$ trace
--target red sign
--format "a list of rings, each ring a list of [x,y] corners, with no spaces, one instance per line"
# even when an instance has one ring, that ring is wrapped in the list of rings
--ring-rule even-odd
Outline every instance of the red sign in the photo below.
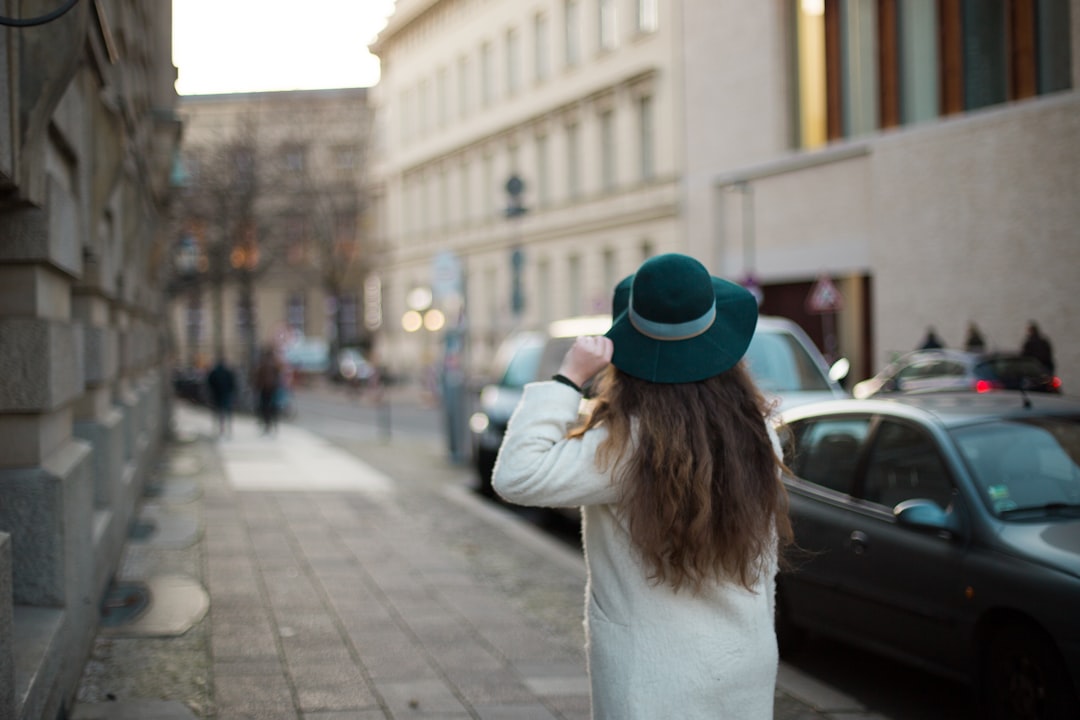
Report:
[[[806,299],[805,306],[807,312],[819,314],[839,312],[843,307],[843,297],[829,276],[821,275],[816,281]]]

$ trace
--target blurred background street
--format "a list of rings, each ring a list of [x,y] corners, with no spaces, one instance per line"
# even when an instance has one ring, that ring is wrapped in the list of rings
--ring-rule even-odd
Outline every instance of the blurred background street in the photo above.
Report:
[[[233,598],[208,602],[223,571],[202,559],[235,550],[228,522],[250,500],[249,538],[296,520],[293,538],[319,530],[304,513],[318,507],[344,539],[364,504],[303,495],[295,507],[270,489],[237,492],[224,469],[249,463],[278,483],[303,448],[333,447],[336,466],[300,461],[327,486],[352,472],[405,484],[394,512],[443,533],[434,544],[467,569],[484,558],[499,570],[490,579],[571,658],[579,637],[579,580],[543,574],[499,533],[491,537],[466,506],[573,556],[580,551],[574,519],[506,508],[490,497],[490,470],[523,384],[547,377],[574,332],[609,326],[615,286],[656,255],[682,252],[755,295],[761,316],[745,364],[788,427],[789,490],[798,541],[812,549],[798,573],[781,575],[778,622],[785,639],[783,717],[970,718],[969,692],[1006,720],[1073,720],[1080,715],[1080,449],[1080,322],[1075,293],[1080,246],[1080,0],[305,0],[25,0],[0,9],[0,397],[0,719],[58,720],[116,694],[92,674],[110,621],[194,630],[166,643],[205,661],[217,636],[186,614],[235,612],[223,622],[244,625]],[[530,710],[506,714],[484,678],[461,679],[449,714],[525,717],[580,714],[580,684],[545,684],[537,667],[515,668],[500,640],[473,626]],[[325,720],[392,715],[374,676],[362,682],[370,696],[336,697],[339,712],[300,692],[298,677],[281,675],[284,717]],[[165,578],[144,544],[187,547]],[[277,658],[289,643],[265,615],[258,647]],[[214,713],[208,674],[186,711]],[[214,718],[274,717],[273,708],[234,707]],[[156,521],[160,503],[210,502]],[[341,562],[389,571],[378,558],[343,555]],[[99,679],[142,676],[137,662]],[[238,682],[229,691],[241,696],[264,690]],[[197,483],[185,471],[217,468]],[[139,589],[153,579],[154,603]]]

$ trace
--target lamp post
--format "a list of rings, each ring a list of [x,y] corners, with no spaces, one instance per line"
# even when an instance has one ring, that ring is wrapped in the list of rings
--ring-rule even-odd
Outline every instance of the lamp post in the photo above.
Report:
[[[505,185],[508,198],[508,202],[505,214],[512,224],[513,235],[510,259],[511,265],[511,310],[513,318],[516,322],[524,312],[525,300],[522,282],[522,278],[525,260],[524,253],[521,247],[521,236],[520,219],[527,213],[527,209],[522,203],[522,197],[524,190],[524,182],[515,174],[509,177]]]

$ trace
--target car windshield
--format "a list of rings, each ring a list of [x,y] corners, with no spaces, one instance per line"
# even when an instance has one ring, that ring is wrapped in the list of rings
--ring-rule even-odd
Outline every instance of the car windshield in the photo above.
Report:
[[[999,517],[1022,518],[1027,512],[1042,513],[1070,507],[1080,507],[1080,417],[1034,417],[1020,420],[1001,420],[955,429],[952,434],[976,482],[979,491],[987,505]]]
[[[760,388],[767,392],[780,393],[796,391],[822,391],[829,390],[830,386],[826,377],[804,348],[790,334],[777,332],[764,332],[759,330],[753,337],[745,357],[749,368]]]
[[[524,342],[513,355],[505,370],[500,384],[507,387],[519,388],[536,379],[537,368],[540,361],[543,346],[536,342]]]
[[[1046,371],[1037,359],[1025,357],[1003,357],[989,359],[979,362],[974,369],[975,376],[980,379],[1010,381],[1018,382],[1024,378],[1040,380],[1046,375]]]

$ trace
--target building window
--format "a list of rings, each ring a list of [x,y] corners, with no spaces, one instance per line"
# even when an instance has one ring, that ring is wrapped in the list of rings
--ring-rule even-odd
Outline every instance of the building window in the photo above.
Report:
[[[472,220],[473,216],[471,176],[471,166],[468,160],[466,159],[461,162],[461,180],[460,184],[461,218],[462,223],[467,224]]]
[[[520,90],[521,82],[521,46],[519,34],[516,29],[509,29],[506,34],[505,40],[506,60],[506,83],[507,95],[512,97]]]
[[[640,33],[651,33],[657,31],[659,27],[659,11],[658,4],[659,0],[638,0],[637,5],[637,28]]]
[[[436,88],[437,122],[440,129],[446,127],[449,117],[449,101],[448,72],[446,67],[440,67],[436,75]]]
[[[463,120],[468,116],[470,109],[470,73],[469,60],[465,55],[458,59],[457,70],[458,118]]]
[[[599,36],[598,40],[600,49],[607,51],[615,49],[618,43],[616,4],[615,0],[599,0],[598,7],[599,12],[598,23]]]
[[[536,137],[537,193],[537,204],[541,207],[546,207],[551,203],[550,186],[549,142],[547,134],[541,134]]]
[[[938,37],[939,30],[937,0],[906,0],[897,4],[896,18],[898,39],[897,45],[898,63],[906,70],[899,74],[898,94],[900,122],[906,124],[921,122],[936,118],[940,113],[940,92],[938,68],[940,61]]]
[[[494,65],[492,45],[488,42],[482,44],[480,52],[480,71],[481,103],[482,107],[488,107],[494,102]]]
[[[305,153],[304,148],[298,145],[288,145],[283,150],[283,165],[288,172],[299,173],[303,171],[305,166]]]
[[[401,121],[399,125],[399,130],[403,145],[407,144],[413,140],[413,130],[415,119],[415,112],[412,106],[413,98],[413,91],[410,89],[401,92],[400,97],[399,106],[401,110]]]
[[[550,261],[546,258],[541,258],[537,263],[537,301],[539,321],[544,324],[551,322],[553,318],[551,303],[555,296],[552,287]]]
[[[359,315],[359,305],[357,295],[346,293],[339,298],[338,305],[338,328],[340,344],[345,346],[354,345],[359,341],[359,325],[358,321]]]
[[[286,314],[286,323],[289,329],[301,335],[305,334],[306,324],[306,318],[305,297],[302,292],[296,292],[289,295],[287,299]]]
[[[796,27],[798,145],[807,148],[893,126],[924,121],[938,116],[974,110],[1070,87],[1070,69],[1068,0],[811,0],[792,0]]]
[[[431,82],[426,78],[419,83],[418,98],[418,133],[420,137],[426,136],[432,124],[431,105]]]
[[[647,239],[642,241],[641,246],[641,261],[643,262],[649,259],[655,255],[655,248],[654,243],[650,240]]]
[[[241,292],[236,299],[236,325],[238,333],[243,337],[246,336],[246,332],[253,326],[252,309],[251,297]]]
[[[581,194],[581,185],[580,130],[579,125],[575,122],[567,125],[565,129],[566,136],[567,164],[567,192],[570,199],[578,199]]]
[[[358,150],[355,145],[339,145],[333,151],[335,164],[338,171],[342,174],[347,174],[353,171],[357,168]]]
[[[564,57],[565,65],[569,68],[576,67],[581,61],[581,41],[580,4],[579,0],[565,0],[564,5],[565,24],[564,31],[565,52]]]
[[[613,248],[604,248],[602,255],[602,276],[604,288],[614,288],[621,278],[616,277],[617,273],[616,252]],[[606,308],[610,312],[610,306]]]
[[[640,176],[641,180],[645,182],[651,181],[655,175],[654,110],[653,98],[647,94],[637,99],[638,121]]]
[[[577,255],[572,255],[567,258],[568,280],[568,299],[569,303],[568,314],[572,316],[582,314],[584,293],[583,292],[581,258]]]
[[[615,190],[617,182],[616,173],[616,153],[615,118],[613,110],[604,110],[599,117],[600,141],[600,165],[602,189],[607,192],[611,192]]]
[[[550,73],[550,44],[548,19],[545,14],[540,13],[534,16],[533,24],[534,56],[534,77],[536,82],[540,83],[546,80]]]
[[[449,189],[448,172],[445,165],[438,170],[438,222],[441,227],[445,229],[450,223],[449,214],[450,210]]]
[[[482,209],[484,213],[483,219],[487,220],[494,216],[501,215],[502,208],[500,204],[501,200],[501,195],[496,191],[501,188],[501,184],[497,185],[495,180],[494,163],[494,158],[489,154],[484,156],[483,163],[481,197],[489,200]]]

